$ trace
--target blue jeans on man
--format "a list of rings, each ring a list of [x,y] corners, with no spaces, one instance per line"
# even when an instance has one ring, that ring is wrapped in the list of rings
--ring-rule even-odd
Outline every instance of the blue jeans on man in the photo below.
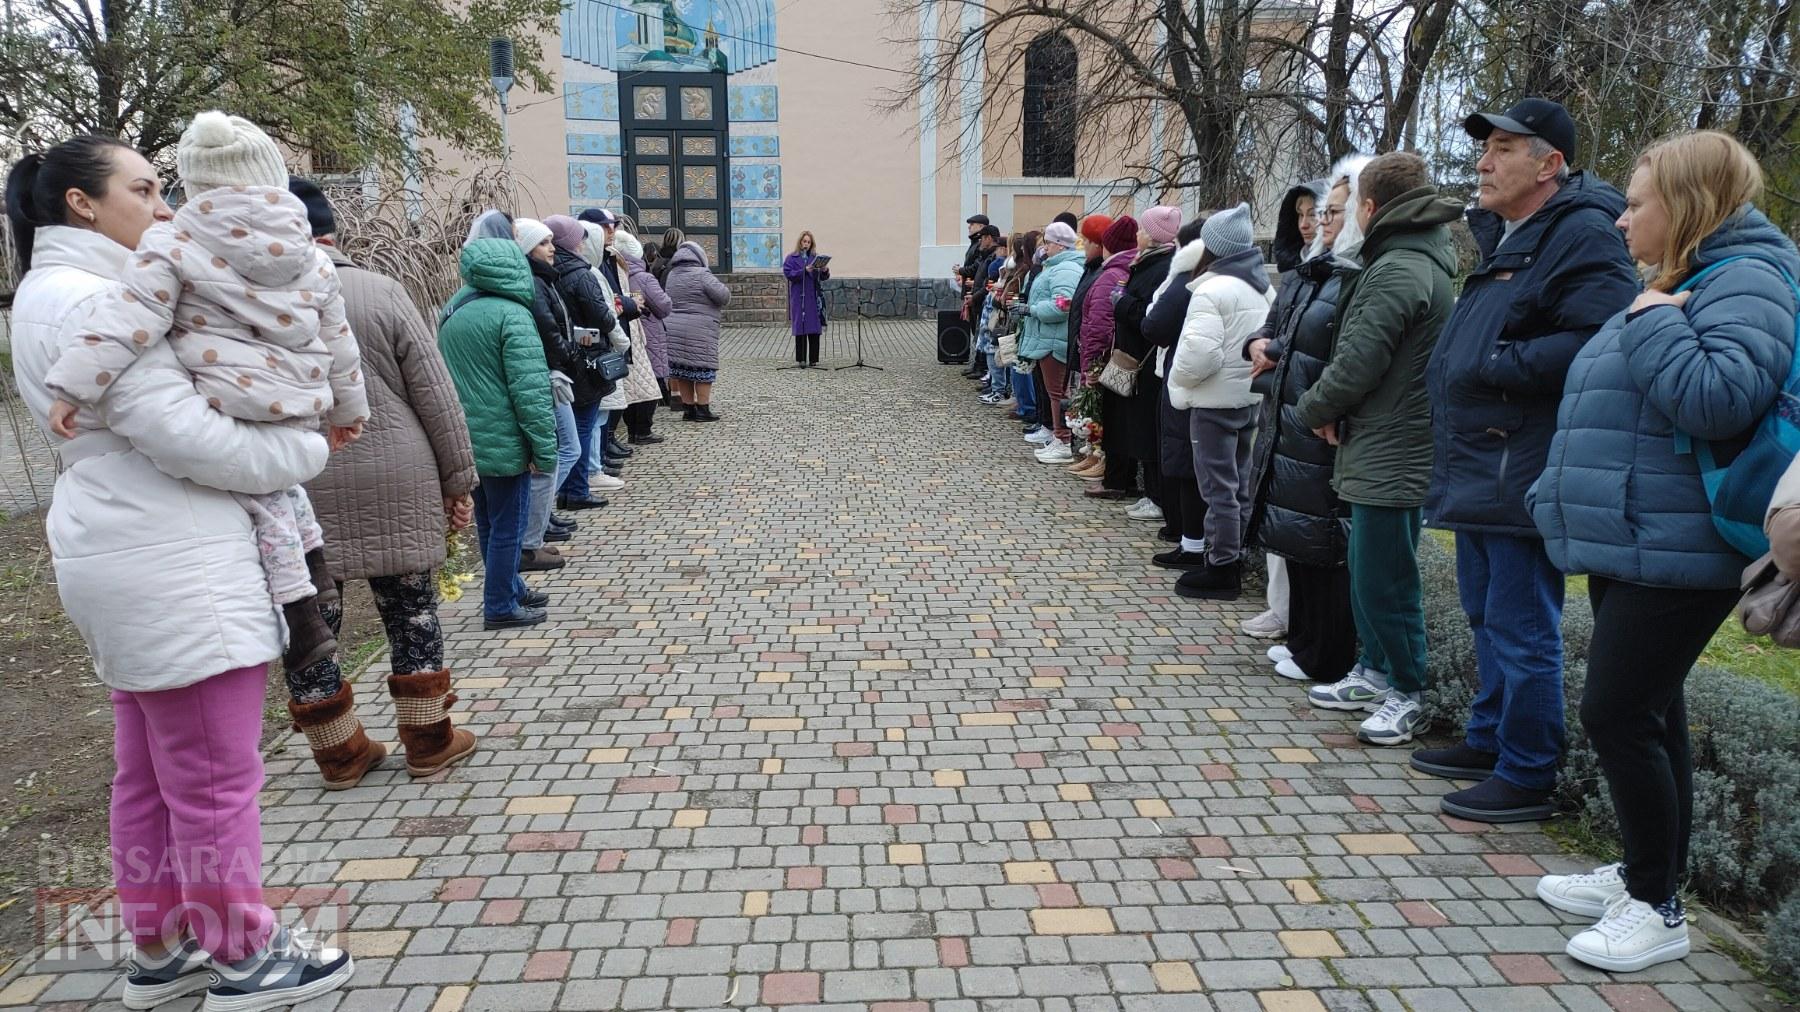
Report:
[[[597,438],[605,416],[597,401],[586,405],[576,404],[573,409],[579,451],[576,460],[564,480],[559,485],[557,495],[561,498],[579,501],[591,499],[591,474],[601,466],[590,457],[593,450],[604,442]]]
[[[580,455],[580,446],[575,415],[571,405],[558,402],[554,405],[557,427],[557,466],[555,474],[533,474],[530,479],[529,519],[522,548],[533,551],[543,546],[556,496]]]
[[[529,474],[522,473],[503,477],[481,477],[474,495],[474,514],[480,550],[484,561],[483,607],[485,619],[502,620],[514,614],[529,589],[519,574],[521,547],[528,519],[530,496]]]
[[[1474,637],[1480,683],[1466,731],[1467,746],[1498,755],[1495,774],[1513,786],[1536,792],[1552,790],[1564,741],[1563,648],[1560,624],[1564,602],[1564,576],[1549,561],[1541,539],[1507,535],[1458,531],[1455,538],[1459,594]]]

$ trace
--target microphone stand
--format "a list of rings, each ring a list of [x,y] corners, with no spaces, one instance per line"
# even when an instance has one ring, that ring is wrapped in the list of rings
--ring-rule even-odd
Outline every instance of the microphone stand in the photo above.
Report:
[[[857,368],[872,369],[879,371],[885,371],[884,367],[869,364],[864,361],[862,331],[864,320],[868,318],[859,307],[856,311],[857,319],[857,361],[850,365],[837,367],[832,371],[840,371]]]

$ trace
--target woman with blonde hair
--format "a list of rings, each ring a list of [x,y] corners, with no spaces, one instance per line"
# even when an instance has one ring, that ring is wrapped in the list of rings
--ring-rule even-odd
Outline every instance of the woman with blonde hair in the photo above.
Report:
[[[1729,135],[1708,131],[1675,135],[1651,146],[1638,159],[1619,223],[1632,256],[1649,269],[1649,287],[1587,342],[1570,368],[1547,466],[1532,494],[1533,517],[1559,570],[1587,574],[1595,621],[1580,716],[1600,761],[1618,817],[1624,861],[1586,874],[1543,877],[1536,890],[1545,903],[1598,921],[1568,942],[1568,955],[1613,973],[1634,971],[1686,956],[1690,942],[1677,887],[1685,870],[1692,817],[1693,776],[1683,692],[1688,672],[1737,601],[1740,572],[1750,560],[1720,534],[1693,447],[1711,444],[1734,454],[1775,403],[1793,360],[1800,252],[1754,205],[1763,190],[1763,172],[1751,153]]]
[[[783,271],[788,283],[787,311],[795,341],[796,365],[805,368],[817,367],[819,358],[821,334],[826,324],[822,285],[830,276],[828,262],[819,264],[815,238],[810,231],[802,231],[793,250],[784,260]]]

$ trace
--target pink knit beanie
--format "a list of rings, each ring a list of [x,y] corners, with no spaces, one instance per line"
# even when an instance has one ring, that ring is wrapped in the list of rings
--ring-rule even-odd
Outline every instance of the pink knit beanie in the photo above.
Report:
[[[586,232],[579,220],[566,215],[552,215],[542,221],[551,231],[553,242],[556,247],[571,253],[579,254],[582,245],[586,239]]]
[[[1159,205],[1144,211],[1138,220],[1140,228],[1148,234],[1155,245],[1165,245],[1175,241],[1182,224],[1183,216],[1181,209],[1173,206]]]

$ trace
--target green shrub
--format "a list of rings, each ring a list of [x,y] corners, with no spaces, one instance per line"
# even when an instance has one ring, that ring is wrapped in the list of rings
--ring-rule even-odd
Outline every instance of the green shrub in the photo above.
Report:
[[[1800,982],[1800,891],[1787,897],[1769,916],[1765,923],[1767,942],[1767,953],[1771,970],[1787,980]]]

